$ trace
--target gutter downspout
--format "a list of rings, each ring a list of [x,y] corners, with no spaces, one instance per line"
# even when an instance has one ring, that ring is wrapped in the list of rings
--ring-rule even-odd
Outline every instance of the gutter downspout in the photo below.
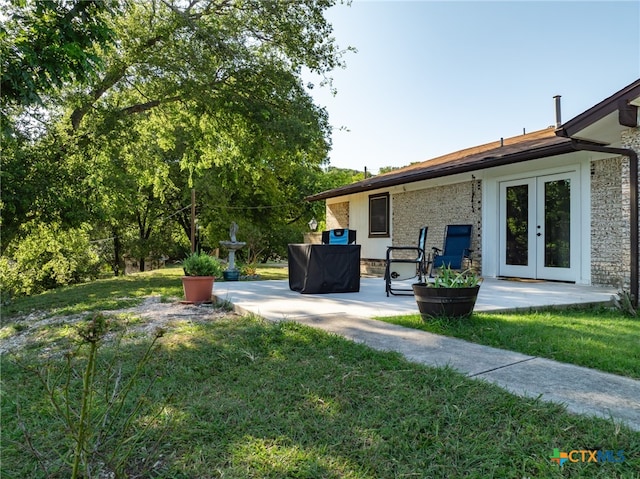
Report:
[[[632,149],[614,148],[572,139],[572,145],[577,150],[591,151],[596,152],[609,153],[628,157],[630,162],[630,169],[629,173],[630,179],[630,239],[631,243],[630,258],[631,275],[630,282],[630,287],[632,295],[632,302],[635,308],[638,306],[639,285],[639,268],[638,264],[639,252],[639,239],[638,228],[639,224],[638,211],[638,154]]]

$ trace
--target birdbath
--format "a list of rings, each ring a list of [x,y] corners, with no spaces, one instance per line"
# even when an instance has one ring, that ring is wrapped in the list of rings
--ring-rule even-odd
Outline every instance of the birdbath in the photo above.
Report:
[[[235,265],[235,252],[245,246],[247,242],[241,242],[237,241],[236,236],[238,230],[238,226],[234,221],[230,228],[230,235],[231,241],[220,241],[219,244],[229,250],[229,256],[227,269],[223,273],[224,279],[228,281],[237,281],[239,278],[239,271]]]

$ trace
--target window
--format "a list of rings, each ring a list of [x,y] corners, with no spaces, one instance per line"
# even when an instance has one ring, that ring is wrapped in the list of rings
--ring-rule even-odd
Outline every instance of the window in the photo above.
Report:
[[[383,194],[371,195],[369,197],[369,237],[389,237],[389,196],[388,192]]]

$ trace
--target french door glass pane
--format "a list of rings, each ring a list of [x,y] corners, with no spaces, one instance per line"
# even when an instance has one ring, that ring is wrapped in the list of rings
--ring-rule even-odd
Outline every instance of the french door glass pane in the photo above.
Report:
[[[529,226],[528,222],[529,208],[529,196],[528,185],[523,185],[511,186],[506,188],[506,264],[511,265],[528,266],[528,234]]]
[[[545,182],[544,193],[545,193],[544,206],[545,237],[544,254],[544,267],[570,268],[570,179],[564,179],[562,180]]]

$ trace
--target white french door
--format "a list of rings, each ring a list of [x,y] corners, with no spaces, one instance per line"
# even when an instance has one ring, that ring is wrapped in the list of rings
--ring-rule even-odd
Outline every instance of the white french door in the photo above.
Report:
[[[576,281],[579,270],[579,253],[580,243],[578,235],[579,229],[579,175],[575,170],[564,173],[500,182],[500,258],[499,275],[504,276],[565,281]]]

